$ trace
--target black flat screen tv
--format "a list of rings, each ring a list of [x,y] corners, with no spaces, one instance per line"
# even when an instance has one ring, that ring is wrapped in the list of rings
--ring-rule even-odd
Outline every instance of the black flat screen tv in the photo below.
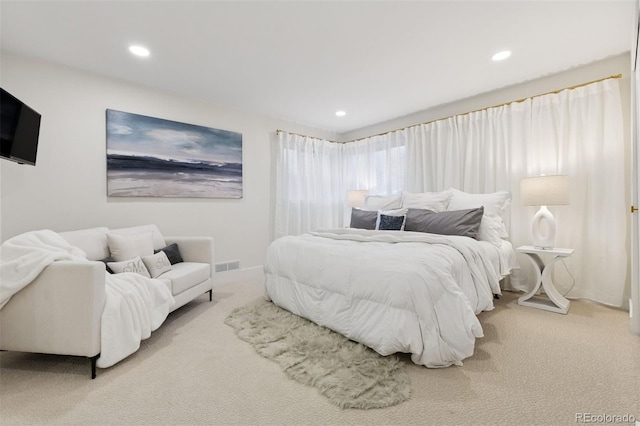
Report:
[[[0,157],[6,159],[23,164],[35,165],[37,152],[41,115],[34,110],[6,91],[0,88]]]

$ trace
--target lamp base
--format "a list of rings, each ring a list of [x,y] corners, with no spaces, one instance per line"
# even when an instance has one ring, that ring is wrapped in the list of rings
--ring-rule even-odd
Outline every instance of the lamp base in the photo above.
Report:
[[[532,231],[532,243],[535,248],[544,249],[550,249],[554,247],[556,228],[556,223],[553,214],[548,210],[546,206],[542,206],[536,214],[533,219],[531,231]],[[546,234],[544,230],[546,224]]]

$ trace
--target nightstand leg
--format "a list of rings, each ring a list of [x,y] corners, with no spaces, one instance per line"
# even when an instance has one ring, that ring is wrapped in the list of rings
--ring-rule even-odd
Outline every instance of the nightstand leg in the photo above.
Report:
[[[557,313],[566,314],[569,309],[570,302],[560,294],[554,286],[550,275],[554,264],[560,257],[556,256],[552,260],[548,265],[545,265],[541,258],[536,253],[526,253],[528,257],[534,265],[534,269],[536,273],[536,284],[532,290],[519,298],[518,305],[541,309]],[[533,298],[539,290],[541,285],[549,300],[541,297]]]
[[[543,288],[545,292],[549,298],[558,308],[557,312],[559,313],[566,314],[568,311],[570,303],[568,299],[561,295],[555,287],[552,281],[551,276],[552,267],[559,258],[560,257],[554,257],[552,261],[547,266],[542,273],[542,282]]]
[[[544,264],[539,256],[535,254],[531,254],[527,253],[527,258],[532,262],[536,276],[536,283],[533,289],[529,292],[522,296],[518,299],[518,303],[522,305],[522,303],[528,300],[537,294],[541,286],[542,282],[542,272],[544,269]]]

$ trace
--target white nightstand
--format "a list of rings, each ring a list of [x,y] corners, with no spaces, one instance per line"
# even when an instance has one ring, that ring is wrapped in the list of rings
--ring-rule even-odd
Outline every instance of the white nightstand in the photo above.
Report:
[[[567,313],[570,305],[570,301],[560,294],[553,284],[551,277],[552,268],[556,261],[562,258],[568,257],[573,253],[573,249],[560,248],[542,249],[531,246],[522,246],[515,249],[519,252],[525,253],[534,265],[534,270],[536,271],[537,281],[532,291],[522,296],[518,300],[518,304],[524,306],[536,308],[563,314]],[[546,265],[540,255],[549,255],[554,256]],[[540,295],[536,296],[541,286],[547,297]]]

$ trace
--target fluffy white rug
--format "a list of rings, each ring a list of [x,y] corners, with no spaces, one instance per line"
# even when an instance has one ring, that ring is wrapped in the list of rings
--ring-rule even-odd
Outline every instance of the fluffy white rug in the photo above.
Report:
[[[404,370],[404,364],[394,356],[383,357],[365,346],[349,340],[341,335],[282,309],[270,302],[262,302],[235,309],[224,322],[235,329],[238,336],[243,340],[251,343],[259,354],[278,363],[289,377],[301,383],[315,387],[333,403],[342,408],[354,408],[363,409],[387,407],[408,400],[411,393],[410,379]]]

